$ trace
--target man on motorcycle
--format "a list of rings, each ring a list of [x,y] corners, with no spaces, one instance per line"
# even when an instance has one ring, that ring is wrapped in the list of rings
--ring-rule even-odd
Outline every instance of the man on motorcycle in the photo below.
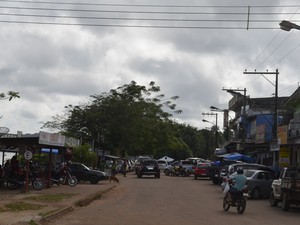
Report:
[[[239,191],[242,191],[244,189],[247,182],[247,179],[245,175],[243,175],[243,169],[242,167],[238,167],[237,170],[237,174],[236,174],[229,176],[230,181],[232,181],[233,185],[231,185],[229,190],[230,196],[231,201],[235,199],[234,198],[235,194]]]

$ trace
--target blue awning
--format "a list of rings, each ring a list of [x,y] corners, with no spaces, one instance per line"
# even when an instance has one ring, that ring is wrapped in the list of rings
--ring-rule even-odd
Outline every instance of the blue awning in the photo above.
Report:
[[[245,162],[250,163],[254,163],[256,160],[253,158],[249,156],[244,155],[239,153],[228,153],[230,154],[225,154],[218,157],[223,157],[225,159],[232,160],[236,160]]]

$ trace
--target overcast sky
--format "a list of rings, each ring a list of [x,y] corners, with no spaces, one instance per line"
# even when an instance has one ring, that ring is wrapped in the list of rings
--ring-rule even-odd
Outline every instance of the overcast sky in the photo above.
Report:
[[[177,105],[183,112],[179,115],[174,115],[174,119],[201,129],[213,125],[208,123],[203,123],[202,118],[214,122],[215,116],[203,116],[202,113],[209,113],[211,105],[224,109],[228,107],[228,101],[232,96],[222,88],[245,89],[250,97],[272,97],[274,90],[275,76],[247,75],[242,72],[255,70],[264,72],[279,70],[279,96],[289,96],[299,87],[300,30],[294,30],[287,32],[279,29],[279,22],[285,19],[300,24],[300,1],[258,0],[251,1],[231,0],[85,0],[4,1],[0,0],[0,92],[16,91],[20,93],[21,98],[10,101],[2,99],[0,110],[0,126],[9,128],[11,134],[20,131],[27,133],[35,133],[40,131],[41,123],[48,121],[57,114],[63,114],[65,105],[71,104],[75,105],[89,100],[90,95],[99,94],[129,83],[133,80],[140,85],[147,85],[153,80],[167,97],[178,95]],[[222,128],[221,113],[217,124]]]

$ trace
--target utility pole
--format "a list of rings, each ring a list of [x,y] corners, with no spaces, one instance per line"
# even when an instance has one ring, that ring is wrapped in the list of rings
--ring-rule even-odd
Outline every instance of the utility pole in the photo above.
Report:
[[[201,120],[204,122],[209,122],[215,125],[216,126],[215,135],[215,148],[218,148],[218,114],[216,113],[202,113],[202,115],[215,116],[215,120],[216,120],[215,124],[211,122],[206,120]]]
[[[277,68],[275,72],[267,72],[269,71],[263,72],[259,72],[255,71],[253,72],[249,72],[245,71],[244,74],[258,74],[262,75],[265,79],[275,87],[275,91],[274,108],[274,116],[273,121],[272,134],[273,140],[275,140],[277,144],[277,128],[278,106],[278,77],[279,73]],[[270,81],[270,80],[265,77],[265,75],[274,75],[276,76],[275,80],[275,84]]]
[[[246,114],[247,98],[246,94],[247,90],[246,88],[242,89],[239,88],[235,89],[229,89],[223,88],[222,90],[227,92],[233,95],[241,96],[243,100],[243,109],[241,117],[241,123],[242,131],[239,130],[238,132],[241,132],[241,140],[242,138],[241,145],[241,149],[243,153],[245,150],[245,137],[246,133],[245,124]],[[243,96],[241,93],[238,92],[243,92]]]

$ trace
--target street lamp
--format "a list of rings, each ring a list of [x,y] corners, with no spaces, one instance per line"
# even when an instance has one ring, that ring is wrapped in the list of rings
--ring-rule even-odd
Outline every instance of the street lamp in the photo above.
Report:
[[[223,112],[223,123],[224,135],[227,141],[229,140],[230,127],[229,124],[229,116],[232,121],[233,119],[229,114],[229,109],[221,109],[217,107],[213,106],[210,106],[210,110],[213,111],[219,112]]]
[[[229,114],[229,110],[227,109],[221,109],[214,106],[210,106],[210,110],[213,111],[219,112],[223,112],[224,116],[223,114],[224,119],[223,117],[224,121],[223,122],[223,127],[227,128],[228,126],[228,117],[230,117],[232,119]]]
[[[201,120],[204,122],[210,123],[214,125],[216,124],[212,122],[204,119]]]
[[[215,127],[216,125],[215,134],[215,150],[218,146],[218,134],[217,119],[217,113],[215,114],[216,118],[216,124],[210,121],[203,119],[201,120],[204,122],[210,123],[214,125]]]
[[[289,21],[284,20],[279,23],[281,29],[286,31],[290,31],[291,29],[295,29],[300,30],[300,26],[296,24]]]

